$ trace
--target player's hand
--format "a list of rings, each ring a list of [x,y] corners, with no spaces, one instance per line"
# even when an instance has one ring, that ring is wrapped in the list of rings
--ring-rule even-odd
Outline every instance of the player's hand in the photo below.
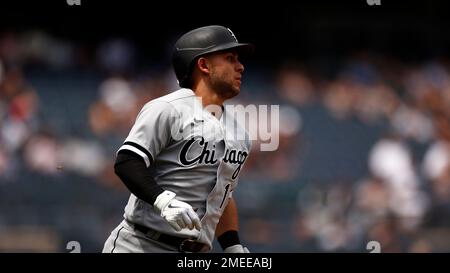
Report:
[[[230,246],[224,249],[224,253],[250,253],[250,252],[247,247],[245,247],[240,244],[235,244],[237,245]]]
[[[195,228],[200,231],[201,227],[201,223],[198,215],[194,211],[191,205],[184,202],[180,201],[175,198],[176,194],[170,191],[166,190],[158,196],[154,204],[155,210],[177,231],[187,228],[191,230]]]

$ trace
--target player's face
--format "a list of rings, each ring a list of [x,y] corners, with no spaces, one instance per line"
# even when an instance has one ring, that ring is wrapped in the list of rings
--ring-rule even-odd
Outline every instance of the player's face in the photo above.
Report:
[[[210,82],[212,89],[225,99],[231,98],[239,94],[240,90],[242,75],[244,70],[244,66],[239,61],[237,52],[232,51],[230,52],[224,52],[213,54],[209,56],[209,60],[211,65]]]

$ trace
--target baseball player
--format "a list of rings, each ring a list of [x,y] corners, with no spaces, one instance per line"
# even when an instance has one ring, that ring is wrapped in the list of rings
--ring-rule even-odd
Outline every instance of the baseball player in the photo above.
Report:
[[[181,89],[148,102],[141,110],[128,136],[118,151],[114,168],[116,173],[131,192],[129,200],[125,208],[124,219],[111,233],[104,246],[103,251],[108,253],[131,252],[209,252],[212,248],[212,242],[216,238],[223,249],[225,253],[249,253],[248,249],[241,244],[238,233],[237,207],[232,197],[232,193],[237,184],[240,171],[249,154],[251,143],[244,128],[228,120],[235,119],[224,109],[223,102],[239,94],[244,67],[238,57],[253,52],[253,45],[238,42],[232,31],[226,27],[213,25],[195,29],[181,36],[175,44],[173,55],[173,66]],[[245,138],[233,137],[243,133]]]

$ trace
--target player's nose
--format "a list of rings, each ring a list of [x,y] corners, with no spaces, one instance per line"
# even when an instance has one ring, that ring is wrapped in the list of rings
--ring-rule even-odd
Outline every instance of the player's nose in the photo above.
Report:
[[[244,65],[239,61],[237,61],[237,71],[241,73],[244,71]]]

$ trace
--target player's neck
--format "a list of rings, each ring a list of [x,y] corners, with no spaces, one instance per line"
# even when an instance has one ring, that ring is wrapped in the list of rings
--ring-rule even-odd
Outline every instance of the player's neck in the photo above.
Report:
[[[196,96],[201,97],[201,100],[204,107],[211,105],[213,105],[222,106],[225,100],[224,98],[223,98],[218,94],[203,84],[197,84],[193,89],[193,90],[196,95]]]

